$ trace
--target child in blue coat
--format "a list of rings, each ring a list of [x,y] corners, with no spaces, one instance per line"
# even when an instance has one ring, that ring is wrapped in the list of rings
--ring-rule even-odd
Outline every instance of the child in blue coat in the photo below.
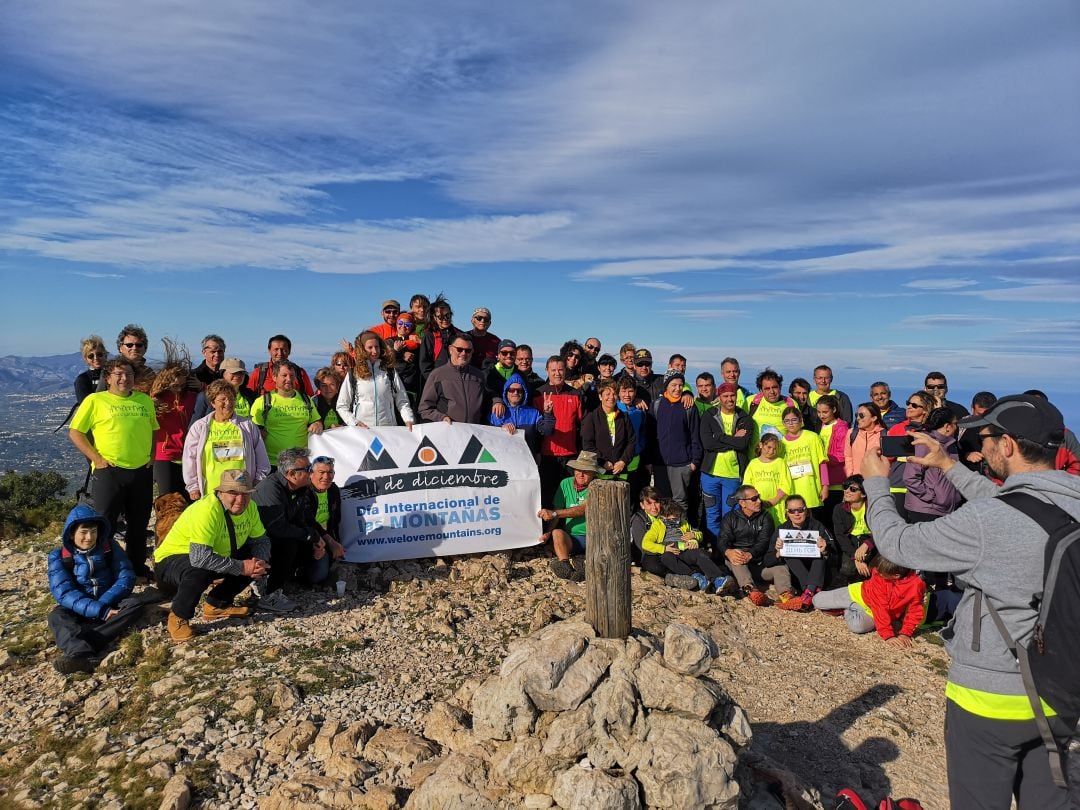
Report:
[[[68,514],[62,537],[62,546],[50,553],[48,561],[48,580],[51,593],[58,604],[49,615],[48,624],[63,655],[53,663],[60,673],[91,672],[96,667],[98,655],[136,620],[142,612],[143,603],[131,596],[136,581],[133,568],[123,548],[112,542],[110,521],[87,506],[79,505]]]

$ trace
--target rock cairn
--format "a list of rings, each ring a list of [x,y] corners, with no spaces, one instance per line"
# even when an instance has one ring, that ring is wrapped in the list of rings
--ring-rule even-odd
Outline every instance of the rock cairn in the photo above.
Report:
[[[649,808],[709,810],[740,807],[739,752],[749,744],[752,729],[744,712],[707,674],[717,649],[710,636],[680,623],[667,626],[662,646],[655,636],[636,633],[624,641],[597,638],[590,625],[577,620],[555,623],[512,645],[499,671],[470,691],[468,684],[449,702],[437,702],[425,720],[424,735],[441,746],[442,756],[429,761],[405,807],[417,810],[494,810],[505,807],[543,808],[556,806],[570,810],[627,810]]]

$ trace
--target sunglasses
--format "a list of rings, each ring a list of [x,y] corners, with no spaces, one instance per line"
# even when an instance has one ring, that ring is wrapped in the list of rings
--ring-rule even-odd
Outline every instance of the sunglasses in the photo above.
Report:
[[[574,359],[579,360],[581,359],[581,355],[582,354],[574,352],[576,353],[571,353],[567,355],[567,359]]]
[[[997,431],[992,431],[985,433],[979,433],[978,436],[980,442],[988,438],[1000,438],[1008,434]]]
[[[634,366],[641,367],[652,367],[652,362],[646,361],[637,361]]]
[[[387,307],[382,310],[383,314],[388,314],[392,313],[396,314],[400,312],[400,309],[391,307]]]
[[[514,349],[505,349],[503,350],[499,350],[498,354],[501,356],[503,355],[510,356],[514,354]]]
[[[405,326],[410,327],[413,325],[413,321],[409,320],[398,320],[396,323],[397,326]]]
[[[471,354],[473,351],[473,349],[469,347],[450,346],[449,348],[454,351],[460,353],[467,354]]]
[[[586,344],[585,347],[587,349],[594,352],[599,351],[601,347],[600,345],[592,345]]]
[[[334,458],[327,456],[318,456],[313,459],[311,463],[312,467],[315,465],[322,464],[333,466],[335,462]]]
[[[932,385],[930,384],[925,385],[926,390],[946,390],[948,387],[944,384],[936,384]]]
[[[797,507],[793,508],[787,508],[786,511],[789,514],[798,514],[805,513],[808,509],[805,507]]]
[[[507,393],[524,394],[524,389],[517,387],[511,387],[507,389]]]
[[[90,352],[86,354],[86,359],[102,359],[107,357],[107,352]]]
[[[285,474],[292,473],[310,473],[312,470],[312,465],[310,464],[305,467],[295,467],[290,470]]]
[[[146,348],[147,343],[143,342],[125,342],[121,344],[124,348]]]
[[[924,409],[924,406],[922,404],[910,401],[909,401],[904,404],[908,408]]]
[[[739,501],[756,502],[761,500],[760,495],[756,495],[750,497],[740,498]]]
[[[864,412],[860,412],[856,414],[857,418],[862,419],[868,419],[872,418],[871,414],[869,414]]]
[[[453,312],[441,312],[433,315],[436,320],[448,320],[452,318]]]
[[[491,318],[487,316],[474,316],[473,320],[483,323],[489,323],[491,320]]]
[[[846,492],[859,493],[863,491],[861,487],[857,485],[853,484],[845,487]]]

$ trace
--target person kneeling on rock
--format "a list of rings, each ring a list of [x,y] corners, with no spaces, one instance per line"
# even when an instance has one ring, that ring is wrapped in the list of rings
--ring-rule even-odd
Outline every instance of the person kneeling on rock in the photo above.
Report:
[[[159,586],[164,592],[173,594],[171,611],[168,618],[168,632],[175,642],[186,642],[196,634],[190,623],[202,595],[215,579],[221,581],[208,592],[203,609],[203,618],[212,619],[248,616],[251,610],[246,606],[234,606],[233,599],[255,579],[265,577],[270,571],[270,542],[251,497],[251,480],[246,470],[225,470],[218,487],[185,510],[154,551],[155,569]]]
[[[71,510],[64,527],[61,547],[50,553],[48,561],[48,580],[51,593],[58,604],[49,615],[48,624],[63,655],[53,664],[60,673],[93,672],[97,663],[96,657],[125,631],[142,613],[144,601],[131,596],[136,580],[132,565],[123,548],[111,540],[112,530],[108,520],[88,506],[80,505]]]
[[[586,540],[585,534],[586,522],[585,516],[587,492],[589,485],[596,477],[604,472],[597,462],[597,453],[588,451],[581,451],[576,459],[567,463],[567,467],[573,471],[573,475],[563,480],[554,496],[554,508],[540,510],[537,515],[545,522],[545,526],[555,524],[542,535],[541,542],[551,541],[557,558],[551,561],[552,572],[559,578],[579,582],[585,579],[584,567],[575,567],[571,560],[571,554],[584,555]]]

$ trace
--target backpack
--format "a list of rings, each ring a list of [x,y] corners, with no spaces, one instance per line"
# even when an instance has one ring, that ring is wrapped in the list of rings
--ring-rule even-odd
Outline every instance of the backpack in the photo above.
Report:
[[[1067,740],[1072,735],[1080,714],[1080,644],[1076,643],[1076,627],[1080,625],[1080,524],[1058,506],[1022,492],[1011,492],[998,496],[999,500],[1018,510],[1037,523],[1047,534],[1042,591],[1033,595],[1031,606],[1038,614],[1031,642],[1025,647],[1018,644],[1010,635],[988,595],[975,588],[973,635],[972,649],[978,650],[980,625],[981,601],[985,598],[987,608],[999,632],[1017,661],[1040,734],[1048,751],[1052,776],[1057,785],[1066,786],[1062,751],[1057,739]],[[1048,719],[1042,707],[1043,700],[1058,714]]]
[[[405,424],[396,406],[396,402],[398,395],[398,375],[395,369],[388,369],[387,374],[390,381],[392,394],[395,402],[395,406],[394,411],[396,424],[403,427]],[[350,413],[354,413],[358,395],[358,391],[354,376],[350,389],[350,400],[349,407]]]
[[[266,416],[270,411],[272,407],[272,395],[273,391],[268,391],[263,393],[263,403],[264,407],[263,412],[264,423],[265,422]],[[297,394],[299,394],[308,410],[311,408],[311,399],[302,388],[298,389],[295,389]]]
[[[270,372],[271,366],[271,362],[260,362],[255,365],[252,375],[245,385],[256,393],[262,390],[265,382],[266,377]],[[296,375],[298,386],[297,390],[304,394],[304,376],[300,367],[291,361],[287,361]]]
[[[61,561],[65,568],[70,572],[74,572],[75,562],[74,556],[66,547],[62,547],[61,554]],[[107,539],[103,539],[101,545],[103,557],[105,565],[111,569],[112,563],[112,550],[110,541]]]

